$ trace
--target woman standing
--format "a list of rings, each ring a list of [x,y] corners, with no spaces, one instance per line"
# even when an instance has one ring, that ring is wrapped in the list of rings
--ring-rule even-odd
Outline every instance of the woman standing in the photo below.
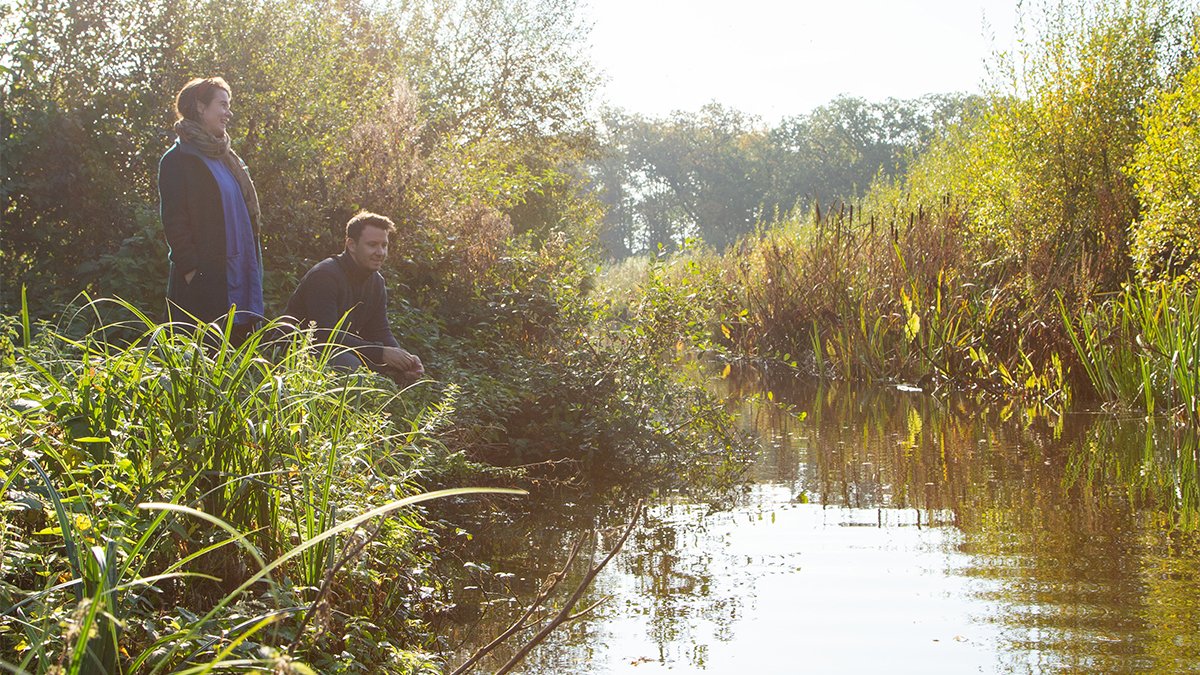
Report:
[[[257,322],[264,312],[261,255],[258,238],[260,212],[257,195],[245,164],[232,150],[226,128],[232,117],[230,87],[221,77],[191,79],[179,92],[175,104],[177,120],[174,126],[178,139],[159,161],[160,214],[169,249],[170,270],[167,290],[168,320],[189,323],[212,322],[236,308],[234,337],[243,337]]]

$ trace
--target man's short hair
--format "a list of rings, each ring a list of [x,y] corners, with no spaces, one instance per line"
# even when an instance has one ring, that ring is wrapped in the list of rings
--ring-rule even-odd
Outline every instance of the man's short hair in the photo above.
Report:
[[[346,226],[346,234],[347,238],[357,241],[366,227],[376,227],[384,230],[389,233],[395,232],[396,228],[392,220],[387,217],[364,210],[352,217],[348,222]]]
[[[195,78],[186,83],[177,95],[175,105],[175,111],[178,119],[188,119],[199,122],[199,115],[198,104],[210,105],[216,90],[222,90],[231,96],[231,89],[227,82],[221,77],[206,77],[204,78]]]

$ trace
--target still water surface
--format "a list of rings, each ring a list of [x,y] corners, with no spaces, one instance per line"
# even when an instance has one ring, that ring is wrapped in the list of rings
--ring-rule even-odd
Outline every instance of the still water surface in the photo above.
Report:
[[[590,616],[554,633],[516,672],[539,674],[700,672],[740,673],[1200,672],[1200,539],[1195,535],[1199,500],[1195,436],[1164,425],[1091,414],[1045,415],[1015,407],[986,408],[935,401],[927,396],[893,390],[832,389],[814,384],[752,381],[726,382],[761,450],[748,487],[719,507],[666,496],[650,505],[623,550],[601,574],[579,607],[607,598]],[[458,600],[482,608],[473,620],[447,629],[458,651],[450,657],[454,664],[509,623],[581,531],[601,527],[601,548],[612,543],[628,510],[609,505],[557,503],[476,535],[484,550],[484,568],[470,567]],[[768,389],[792,411],[743,399]]]

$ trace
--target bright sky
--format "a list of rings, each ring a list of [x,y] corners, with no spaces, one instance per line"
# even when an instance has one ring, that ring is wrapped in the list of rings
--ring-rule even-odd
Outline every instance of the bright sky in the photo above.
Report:
[[[803,114],[843,93],[874,101],[956,91],[975,92],[986,79],[985,60],[995,49],[1012,47],[1018,0],[664,0],[589,0],[584,14],[593,21],[592,59],[609,78],[603,93],[609,104],[644,114],[663,116],[675,110],[693,111],[714,100],[774,123],[784,116]]]

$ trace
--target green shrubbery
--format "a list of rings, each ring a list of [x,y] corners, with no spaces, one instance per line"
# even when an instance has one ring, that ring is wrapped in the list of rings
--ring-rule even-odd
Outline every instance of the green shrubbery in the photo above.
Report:
[[[812,354],[811,368],[824,375],[894,381],[935,389],[1016,395],[1061,406],[1077,390],[1153,410],[1168,406],[1194,419],[1195,358],[1187,346],[1197,309],[1188,290],[1125,288],[1134,273],[1143,281],[1182,280],[1190,287],[1195,255],[1192,176],[1194,13],[1181,2],[1140,0],[1134,2],[1044,3],[1025,13],[1017,52],[996,55],[992,90],[910,164],[903,180],[878,182],[858,206],[792,213],[730,249],[719,264],[719,286],[726,292],[711,316],[723,322],[714,338],[741,353],[800,364],[802,354]]]
[[[1130,170],[1134,179],[1141,208],[1140,218],[1134,225],[1130,252],[1140,279],[1145,282],[1179,279],[1193,286],[1198,279],[1200,256],[1196,241],[1200,235],[1200,168],[1197,116],[1200,112],[1200,67],[1192,66],[1183,76],[1177,87],[1163,92],[1148,105],[1142,118],[1143,141],[1138,145]]]
[[[235,349],[211,327],[180,333],[135,317],[130,328],[141,328],[136,346],[118,347],[97,340],[98,332],[79,340],[46,326],[32,333],[30,343],[7,323],[0,421],[2,526],[4,610],[0,615],[0,644],[12,667],[34,672],[160,672],[190,663],[214,663],[223,668],[269,668],[298,659],[323,672],[415,672],[402,648],[420,643],[422,632],[410,621],[430,599],[416,591],[431,582],[416,572],[426,557],[418,544],[430,535],[411,511],[385,519],[352,520],[373,510],[395,511],[419,497],[415,479],[448,454],[428,432],[447,406],[425,406],[405,420],[392,417],[393,400],[412,397],[359,378],[335,375],[323,365],[330,354],[308,347],[302,334],[269,346],[261,342],[274,328],[254,333],[246,344]],[[391,643],[346,660],[339,655],[363,631],[389,635]]]

